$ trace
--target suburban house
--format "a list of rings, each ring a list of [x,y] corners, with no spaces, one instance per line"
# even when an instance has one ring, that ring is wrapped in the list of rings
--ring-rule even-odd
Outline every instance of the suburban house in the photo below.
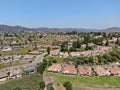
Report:
[[[76,66],[70,65],[66,65],[63,67],[62,74],[71,75],[77,75],[77,71],[75,67]]]
[[[55,56],[59,55],[59,50],[51,50],[50,53],[51,56]]]
[[[35,50],[29,53],[31,54],[35,54],[36,55],[40,54],[40,51],[39,50]]]
[[[33,55],[27,54],[23,56],[23,59],[32,59],[33,57]]]
[[[48,72],[52,72],[59,73],[62,69],[62,68],[61,64],[54,64],[48,68]]]
[[[20,60],[22,57],[22,55],[13,55],[13,60]]]
[[[13,49],[9,46],[4,46],[2,49],[2,51],[11,51]]]
[[[107,66],[96,66],[95,70],[98,76],[110,76],[110,74],[109,70]]]
[[[79,75],[84,76],[88,75],[86,76],[92,76],[93,72],[92,68],[83,66],[80,66],[78,69],[78,71]]]
[[[7,71],[0,71],[0,81],[5,81],[8,77]]]
[[[109,70],[112,76],[113,75],[120,75],[120,68],[117,66],[111,66]]]
[[[4,56],[1,58],[3,63],[7,63],[12,61],[12,56],[10,55],[6,55],[8,56]]]
[[[111,47],[102,46],[104,47],[100,47],[97,49],[91,50],[78,52],[70,52],[70,56],[74,57],[78,57],[82,55],[83,56],[92,55],[90,54],[95,54],[104,53],[106,51],[111,49]]]
[[[10,72],[10,78],[18,78],[22,76],[21,74],[21,70],[19,69],[11,69]]]
[[[66,58],[70,55],[66,52],[64,53],[65,52],[60,52],[60,57],[62,58]]]
[[[35,66],[28,66],[30,67],[26,67],[25,70],[26,74],[31,74],[35,73],[36,69]]]
[[[17,42],[16,41],[12,41],[11,44],[17,44]]]

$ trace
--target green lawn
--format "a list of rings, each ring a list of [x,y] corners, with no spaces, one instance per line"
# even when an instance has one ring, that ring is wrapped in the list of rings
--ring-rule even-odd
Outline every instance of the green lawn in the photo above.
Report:
[[[9,80],[9,81],[5,83],[0,85],[0,90],[12,90],[17,87],[19,87],[23,90],[38,90],[39,88],[39,82],[44,80],[42,78],[40,75],[31,75],[29,76],[25,76],[21,79],[19,79]]]
[[[50,60],[56,60],[58,64],[59,63],[62,62],[63,58],[60,58],[60,56],[51,56],[49,55],[47,56],[43,59]]]
[[[19,54],[25,54],[29,52],[30,49],[32,51],[34,49],[30,48],[21,48],[19,49],[14,49],[11,51],[2,52],[2,55],[6,55]]]
[[[100,86],[105,87],[105,86],[112,87],[119,87],[120,89],[120,77],[116,76],[104,77],[99,77],[95,76],[91,77],[79,76],[66,76],[61,74],[57,74],[45,72],[46,77],[47,76],[51,76],[55,77],[56,81],[60,81],[58,82],[63,83],[66,81],[70,81],[72,84],[77,85],[83,85],[95,87],[102,87]]]
[[[2,64],[0,64],[0,69],[3,69],[5,66]]]

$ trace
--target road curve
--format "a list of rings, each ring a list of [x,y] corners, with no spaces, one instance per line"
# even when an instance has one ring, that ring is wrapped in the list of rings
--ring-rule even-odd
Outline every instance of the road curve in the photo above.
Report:
[[[37,56],[35,60],[31,63],[25,64],[14,66],[9,67],[1,69],[0,71],[5,70],[13,69],[18,68],[22,68],[20,67],[25,68],[32,66],[36,66],[38,63],[42,62],[43,58],[47,53],[45,52]]]

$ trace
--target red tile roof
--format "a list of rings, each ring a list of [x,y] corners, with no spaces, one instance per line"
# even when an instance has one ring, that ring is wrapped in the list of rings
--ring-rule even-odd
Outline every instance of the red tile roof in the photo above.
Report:
[[[27,54],[22,57],[25,59],[32,59],[34,57],[31,55]]]
[[[67,74],[76,75],[77,73],[77,72],[76,68],[72,65],[67,65],[63,67],[63,71],[62,72],[63,74]]]
[[[78,70],[81,76],[82,75],[89,75],[93,73],[91,72],[93,72],[91,68],[87,67],[80,66]]]
[[[8,76],[6,71],[1,71],[0,74],[0,78],[3,78]]]
[[[53,72],[60,72],[62,70],[62,66],[59,64],[54,64],[48,68],[48,71]]]
[[[116,75],[120,74],[120,68],[114,66],[110,68],[110,70],[111,74]]]

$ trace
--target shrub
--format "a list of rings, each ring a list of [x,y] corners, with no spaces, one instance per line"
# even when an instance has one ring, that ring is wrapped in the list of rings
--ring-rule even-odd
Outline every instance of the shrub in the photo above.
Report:
[[[72,90],[72,83],[69,81],[65,81],[67,82],[64,82],[63,86],[67,89],[65,90]]]

